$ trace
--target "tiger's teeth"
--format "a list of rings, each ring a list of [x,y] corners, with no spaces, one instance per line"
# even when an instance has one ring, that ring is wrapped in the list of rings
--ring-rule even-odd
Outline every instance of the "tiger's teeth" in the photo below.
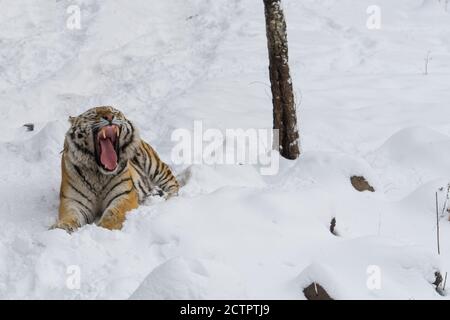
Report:
[[[102,130],[103,139],[106,139],[106,135],[105,130],[103,127]]]
[[[120,136],[120,131],[118,127],[115,127],[116,131],[117,138],[118,137]]]

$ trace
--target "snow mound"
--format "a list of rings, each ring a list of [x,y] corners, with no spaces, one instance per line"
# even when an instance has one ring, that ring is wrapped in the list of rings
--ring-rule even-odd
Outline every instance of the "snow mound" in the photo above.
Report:
[[[277,187],[281,187],[285,189],[294,189],[307,187],[326,188],[330,190],[340,188],[341,191],[353,192],[354,190],[350,183],[351,176],[364,176],[377,191],[381,188],[377,175],[367,161],[360,157],[352,156],[348,154],[336,152],[312,151],[308,151],[303,153],[295,164],[288,161],[283,160],[281,164],[280,173],[273,177],[267,177],[269,181],[276,182]]]
[[[64,139],[68,126],[60,121],[54,121],[47,124],[38,132],[29,139],[19,145],[23,145],[23,150],[19,151],[24,155],[25,160],[31,162],[56,157],[61,153]]]
[[[131,295],[130,299],[184,299],[188,300],[193,299],[237,299],[245,297],[241,283],[236,273],[229,267],[219,263],[203,260],[179,258],[173,258],[155,268],[146,278],[135,292]]]
[[[405,193],[399,193],[398,189],[411,191],[423,184],[435,179],[441,178],[443,173],[450,172],[450,162],[446,160],[450,157],[450,136],[442,134],[434,130],[423,127],[412,127],[401,130],[388,139],[384,144],[369,156],[370,162],[377,170],[383,170],[382,180],[385,188],[392,194],[405,197]],[[450,178],[450,173],[444,175]]]
[[[310,265],[296,278],[295,282],[300,291],[314,282],[320,284],[333,299],[355,299],[354,292],[359,292],[357,299],[437,299],[439,295],[432,284],[435,280],[435,272],[439,270],[439,264],[436,255],[431,254],[423,248],[399,245],[388,238],[380,239],[372,237],[367,237],[348,240],[344,240],[328,248],[324,248],[325,252]],[[351,256],[351,259],[342,259],[346,256]]]
[[[240,166],[232,165],[202,166],[193,165],[182,172],[179,177],[181,183],[186,186],[181,191],[182,194],[189,195],[193,195],[213,192],[223,187],[231,186],[238,187],[248,187],[261,188],[265,186],[265,184],[257,168],[253,166],[245,165]]]

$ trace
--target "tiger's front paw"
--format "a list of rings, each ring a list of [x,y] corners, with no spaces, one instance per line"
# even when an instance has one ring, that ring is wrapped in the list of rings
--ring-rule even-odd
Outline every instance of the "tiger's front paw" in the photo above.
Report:
[[[119,230],[122,228],[124,220],[124,216],[117,214],[113,212],[106,212],[97,224],[98,226],[111,230]]]
[[[78,224],[65,221],[58,221],[49,228],[49,230],[56,229],[62,229],[69,233],[69,234],[75,231],[79,228],[79,226]]]

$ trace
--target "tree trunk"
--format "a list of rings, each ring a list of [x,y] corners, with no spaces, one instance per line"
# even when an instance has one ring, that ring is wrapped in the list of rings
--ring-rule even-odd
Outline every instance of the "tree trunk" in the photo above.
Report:
[[[280,0],[263,0],[265,8],[266,32],[268,45],[269,59],[269,67],[273,106],[273,128],[279,130],[278,141],[274,141],[274,145],[278,147],[281,155],[288,159],[297,159],[300,153],[299,146],[299,135],[297,127],[296,110],[293,94],[292,82],[289,69],[288,60],[288,47],[285,18],[282,10]]]

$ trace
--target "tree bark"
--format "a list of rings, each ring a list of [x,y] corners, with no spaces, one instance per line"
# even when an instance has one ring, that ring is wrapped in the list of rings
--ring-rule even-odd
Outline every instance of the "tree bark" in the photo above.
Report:
[[[300,153],[299,146],[299,135],[297,126],[296,109],[294,101],[293,90],[288,61],[288,47],[285,18],[281,6],[280,0],[263,0],[265,9],[266,31],[268,45],[269,61],[269,67],[273,107],[273,128],[279,130],[278,141],[274,141],[274,145],[278,147],[281,155],[288,159],[297,159]]]

